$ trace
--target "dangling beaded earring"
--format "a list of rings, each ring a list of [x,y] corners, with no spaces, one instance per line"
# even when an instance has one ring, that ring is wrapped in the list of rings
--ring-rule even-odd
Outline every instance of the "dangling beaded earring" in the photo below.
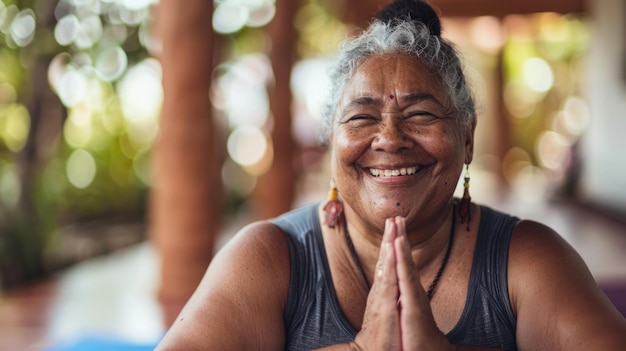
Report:
[[[469,185],[470,181],[469,168],[469,164],[466,164],[466,170],[464,178],[464,191],[463,196],[460,202],[459,209],[459,214],[461,219],[461,223],[467,223],[466,230],[469,231],[470,229],[471,213],[470,209],[471,197],[469,193]]]
[[[324,205],[323,209],[325,216],[324,224],[328,225],[330,228],[334,228],[336,224],[340,221],[343,212],[343,208],[341,203],[338,199],[338,193],[334,179],[334,177],[331,177],[327,203]]]

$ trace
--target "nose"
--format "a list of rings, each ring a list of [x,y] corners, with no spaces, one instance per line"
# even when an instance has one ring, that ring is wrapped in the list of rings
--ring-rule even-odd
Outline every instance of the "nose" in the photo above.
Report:
[[[409,149],[413,146],[413,142],[405,130],[406,126],[403,126],[400,121],[386,121],[380,125],[379,131],[372,142],[372,148],[377,151],[383,151],[391,153],[397,153],[405,149]]]

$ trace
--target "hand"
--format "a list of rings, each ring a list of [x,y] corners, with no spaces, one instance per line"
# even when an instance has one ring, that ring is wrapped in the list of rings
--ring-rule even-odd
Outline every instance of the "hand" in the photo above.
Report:
[[[362,327],[354,342],[359,350],[401,350],[400,313],[398,304],[399,290],[396,268],[397,264],[394,245],[397,235],[397,227],[393,219],[387,219],[375,272],[372,288],[368,296]]]
[[[404,217],[395,217],[394,221],[397,235],[393,244],[396,260],[396,268],[399,294],[400,322],[402,345],[402,350],[445,350],[451,347],[446,337],[438,328],[434,320],[429,300],[420,282],[420,276],[412,258],[410,245],[406,236],[405,221]]]

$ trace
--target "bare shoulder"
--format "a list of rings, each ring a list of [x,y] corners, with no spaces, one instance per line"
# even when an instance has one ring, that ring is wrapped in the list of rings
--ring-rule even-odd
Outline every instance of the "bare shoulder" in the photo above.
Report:
[[[223,260],[234,260],[230,263],[239,263],[252,269],[266,268],[270,265],[279,265],[277,266],[288,268],[289,258],[286,234],[276,225],[268,221],[260,221],[248,225],[239,231],[217,254],[214,260],[216,266]]]
[[[245,289],[234,292],[257,295],[267,292],[273,296],[286,298],[289,281],[289,256],[286,236],[282,230],[274,224],[267,221],[260,221],[248,225],[239,231],[216,255],[210,265],[199,289],[220,290],[232,290],[236,288],[245,287]],[[217,279],[220,284],[205,284],[205,280],[210,282]]]
[[[510,269],[514,270],[516,274],[512,277],[523,276],[527,273],[532,277],[536,274],[532,270],[537,269],[542,272],[549,268],[560,268],[565,261],[577,265],[584,265],[584,263],[578,254],[559,234],[549,227],[541,223],[528,220],[522,220],[516,226],[513,232],[510,245],[509,263]]]
[[[175,350],[180,349],[190,350],[203,349],[240,350],[260,347],[267,350],[282,349],[284,342],[283,311],[286,303],[289,285],[289,255],[286,234],[271,222],[263,221],[250,224],[241,230],[217,253],[198,287],[163,340],[159,349]]]
[[[509,279],[509,292],[512,304],[517,316],[517,333],[519,349],[556,349],[579,350],[599,349],[608,350],[620,350],[626,343],[626,322],[599,288],[581,257],[559,234],[544,224],[532,221],[520,221],[514,230],[510,244],[508,273]]]

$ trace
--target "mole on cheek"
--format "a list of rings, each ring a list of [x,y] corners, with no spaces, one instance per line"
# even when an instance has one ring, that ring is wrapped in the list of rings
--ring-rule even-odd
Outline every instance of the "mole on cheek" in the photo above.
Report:
[[[389,99],[392,100],[394,99],[394,95],[389,95]]]
[[[397,202],[396,205],[398,207],[402,204],[399,202]]]

